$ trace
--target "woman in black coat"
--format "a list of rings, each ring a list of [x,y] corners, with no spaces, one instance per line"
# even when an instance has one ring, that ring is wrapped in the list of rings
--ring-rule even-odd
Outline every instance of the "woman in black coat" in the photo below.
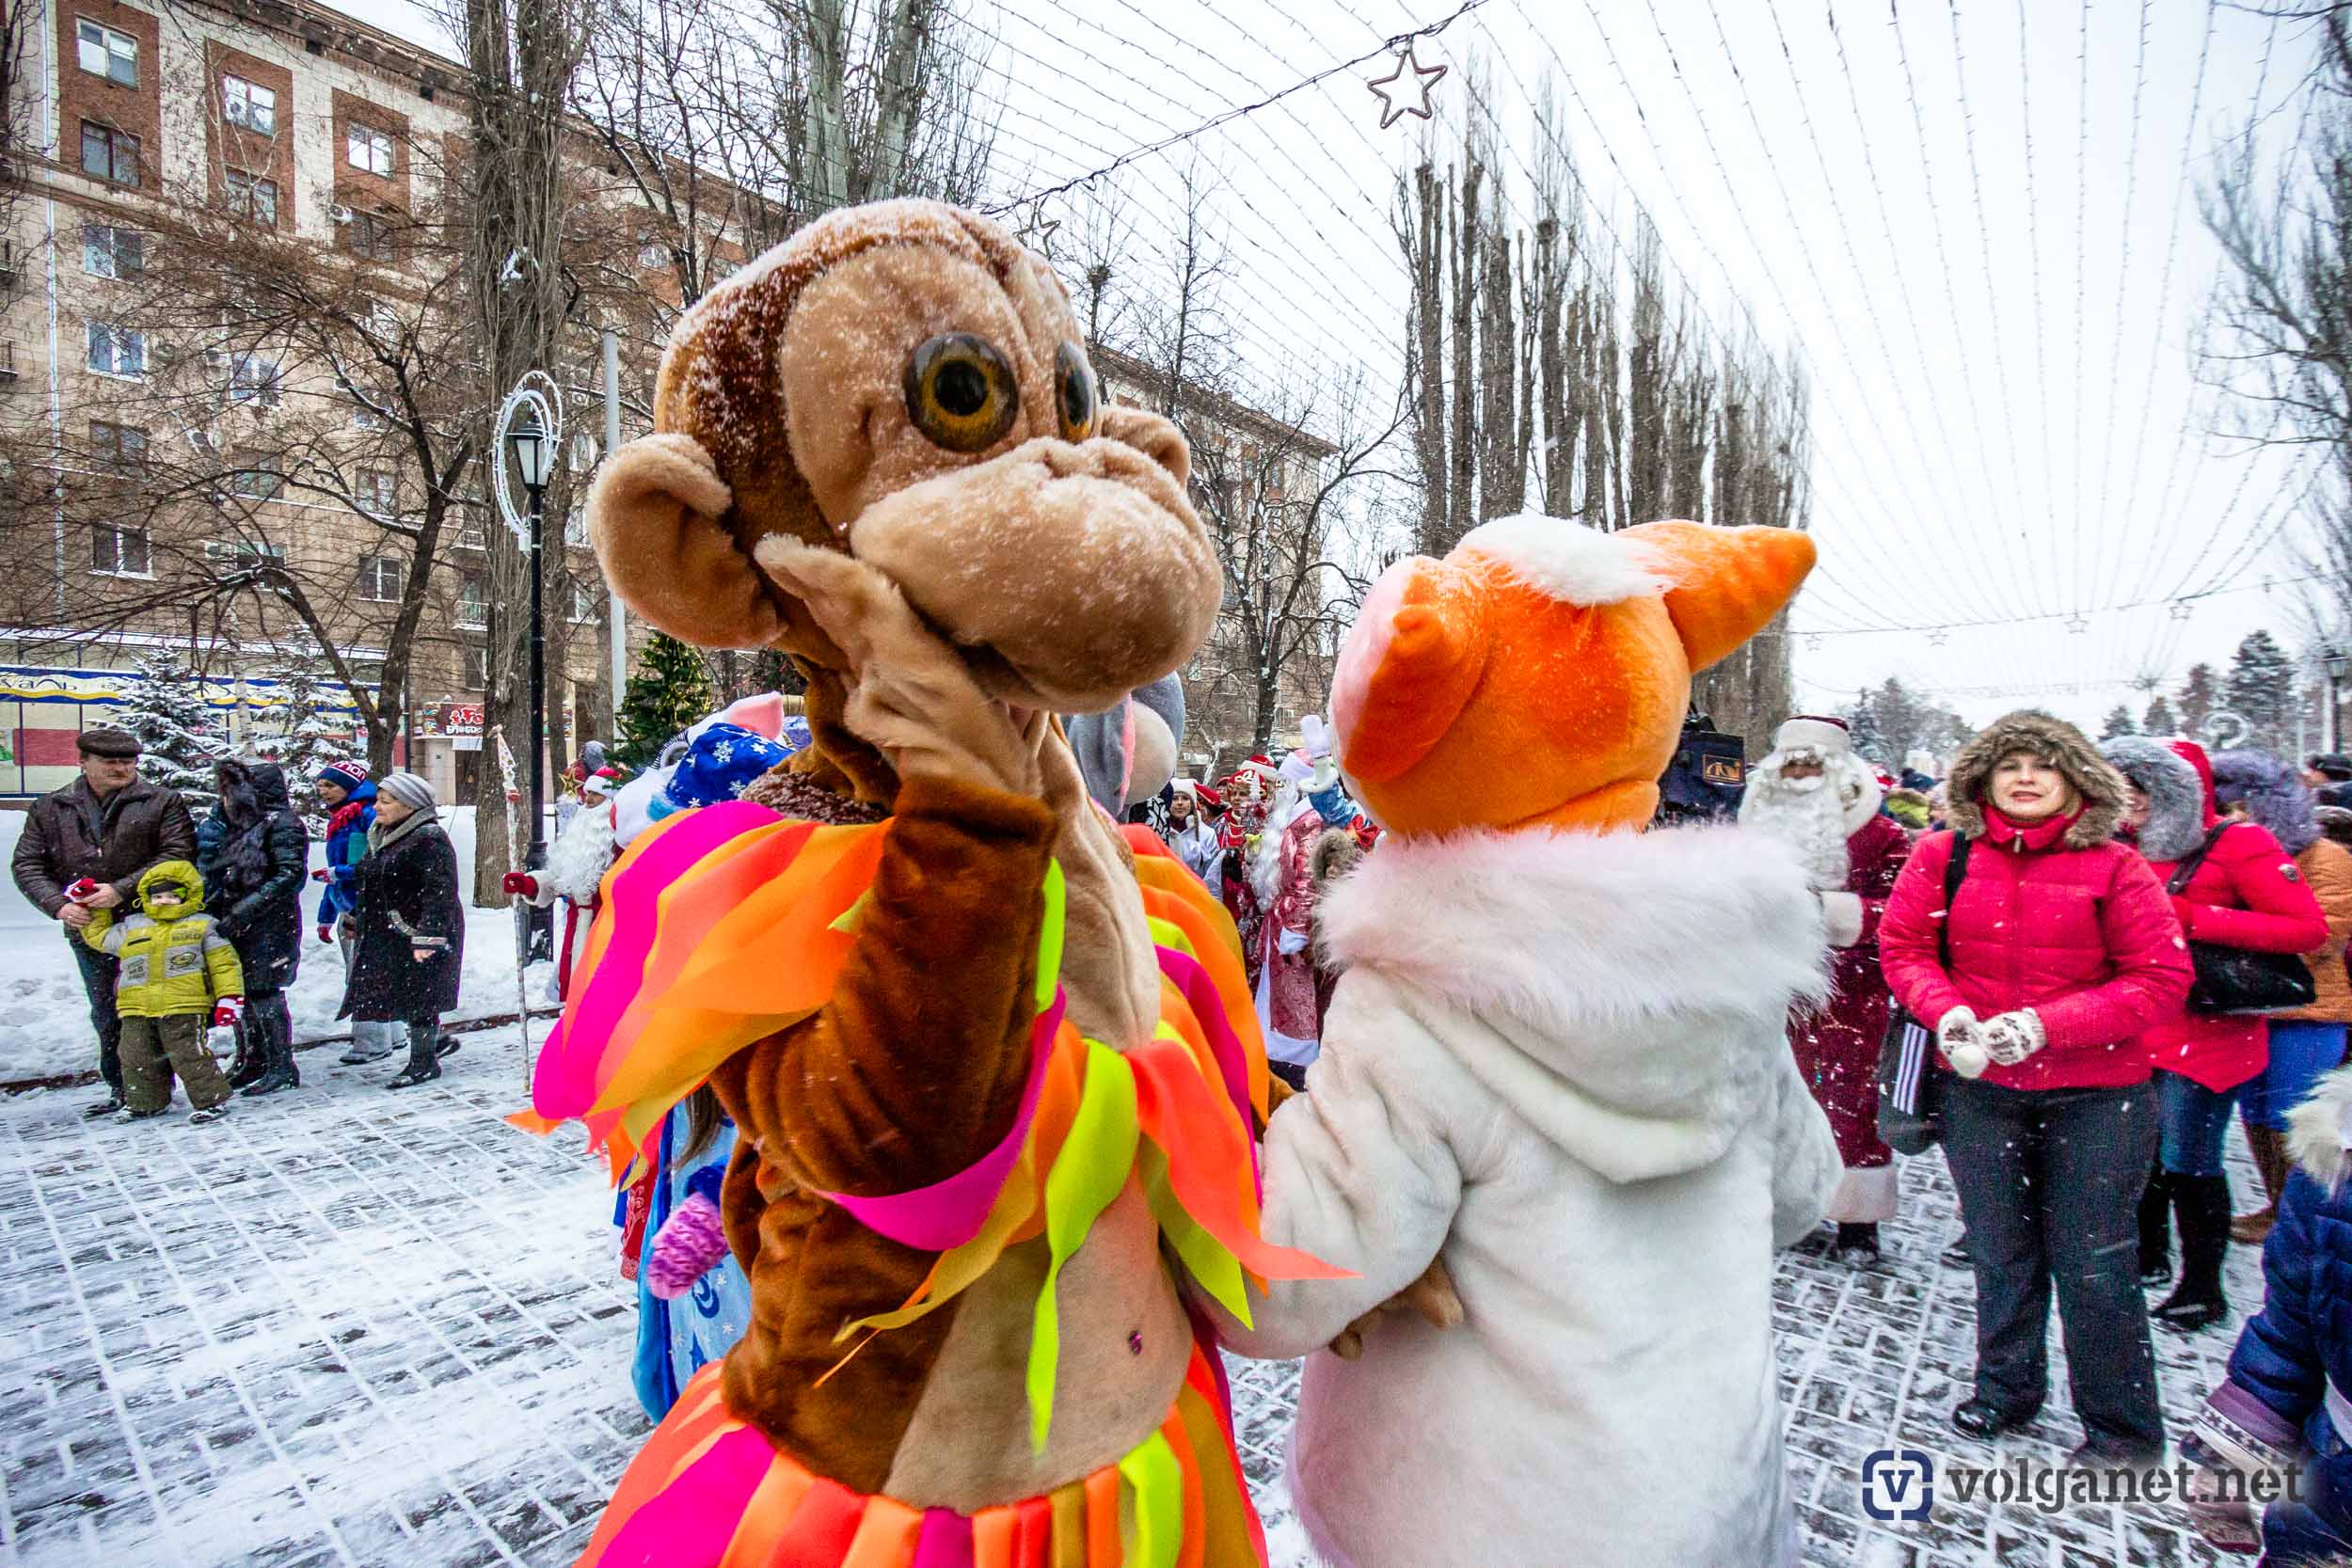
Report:
[[[368,832],[369,852],[359,863],[354,882],[356,940],[342,1015],[362,1022],[390,1022],[405,1024],[410,1058],[389,1085],[398,1088],[437,1078],[438,1021],[458,1005],[465,921],[454,849],[440,826],[430,784],[411,772],[394,772],[379,782],[376,822]]]
[[[229,1078],[248,1096],[266,1095],[299,1084],[293,1059],[292,1018],[284,992],[297,972],[301,931],[300,895],[307,876],[308,832],[292,808],[282,769],[274,762],[246,763],[229,758],[215,765],[220,806],[199,832],[199,866],[216,927],[236,949],[246,985],[246,1010],[240,1026],[240,1053]]]

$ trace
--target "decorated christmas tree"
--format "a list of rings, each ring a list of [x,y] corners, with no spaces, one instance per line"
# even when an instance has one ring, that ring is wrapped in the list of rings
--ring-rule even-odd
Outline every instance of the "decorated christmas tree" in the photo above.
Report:
[[[317,798],[315,775],[327,763],[354,755],[353,718],[347,707],[337,706],[346,696],[318,643],[306,633],[296,633],[282,645],[280,656],[262,671],[262,679],[275,683],[274,695],[278,701],[269,713],[276,732],[263,742],[263,750],[284,768],[294,807],[318,836],[327,814]]]
[[[716,706],[716,695],[698,652],[663,633],[652,636],[640,657],[638,671],[630,676],[621,707],[615,760],[631,768],[641,768],[655,762],[666,742]]]
[[[225,729],[218,716],[203,704],[201,684],[171,649],[159,649],[141,657],[136,666],[138,677],[116,721],[139,740],[143,749],[139,771],[149,781],[178,792],[199,818],[217,805],[213,765],[230,752]]]

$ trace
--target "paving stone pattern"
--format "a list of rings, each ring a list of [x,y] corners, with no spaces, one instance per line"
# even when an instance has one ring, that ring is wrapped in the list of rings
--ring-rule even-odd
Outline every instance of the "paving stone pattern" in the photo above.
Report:
[[[393,1094],[379,1086],[396,1063],[350,1069],[305,1060],[305,1086],[198,1129],[175,1116],[129,1127],[80,1118],[90,1091],[42,1091],[0,1102],[0,1209],[11,1263],[0,1294],[0,1388],[12,1390],[0,1440],[0,1562],[277,1568],[568,1563],[585,1542],[599,1505],[648,1427],[628,1384],[634,1301],[613,1269],[610,1197],[574,1132],[536,1140],[498,1119],[523,1097],[517,1052],[510,1031],[470,1037],[440,1083]],[[1960,1441],[1943,1422],[1973,1361],[1969,1281],[1933,1259],[1957,1227],[1940,1161],[1912,1163],[1886,1264],[1864,1273],[1792,1253],[1775,1283],[1792,1476],[1811,1564],[1903,1568],[2221,1563],[2170,1513],[2090,1507],[2057,1515],[1942,1499],[1929,1522],[1882,1526],[1864,1519],[1856,1483],[1863,1454],[1899,1445],[1981,1464],[1995,1450]],[[1298,1386],[1295,1364],[1233,1364],[1243,1451],[1283,1564],[1297,1553],[1279,1475]],[[2175,1414],[2193,1408],[2225,1359],[2233,1332],[2160,1341],[2165,1396]],[[2056,1462],[2078,1437],[2054,1356],[2055,1397],[2037,1434],[2001,1449]],[[2233,1291],[2242,1304],[2259,1299],[2253,1253],[2234,1248]]]

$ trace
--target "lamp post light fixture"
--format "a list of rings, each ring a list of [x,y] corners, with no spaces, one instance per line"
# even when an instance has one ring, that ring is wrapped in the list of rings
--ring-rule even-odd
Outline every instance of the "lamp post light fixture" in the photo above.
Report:
[[[534,871],[546,865],[545,800],[544,558],[545,490],[552,465],[555,439],[532,408],[525,405],[508,426],[508,440],[518,476],[528,494],[528,536],[526,548],[530,573],[529,708],[529,745],[531,838],[526,867]]]
[[[2352,675],[2352,652],[2340,647],[2330,647],[2322,659],[2325,680],[2325,710],[2323,727],[2326,752],[2334,752],[2341,749],[2339,712],[2342,684]]]

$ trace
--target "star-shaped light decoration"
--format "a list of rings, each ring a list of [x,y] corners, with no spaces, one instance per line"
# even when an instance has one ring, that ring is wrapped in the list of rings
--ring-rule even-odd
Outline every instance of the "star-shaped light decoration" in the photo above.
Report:
[[[1447,73],[1448,66],[1422,68],[1417,64],[1410,40],[1397,55],[1396,69],[1388,76],[1368,82],[1369,89],[1383,102],[1380,128],[1385,130],[1405,115],[1415,115],[1426,120],[1434,119],[1428,93],[1437,81]],[[1417,96],[1418,102],[1406,101]],[[1405,81],[1409,71],[1412,80]]]

